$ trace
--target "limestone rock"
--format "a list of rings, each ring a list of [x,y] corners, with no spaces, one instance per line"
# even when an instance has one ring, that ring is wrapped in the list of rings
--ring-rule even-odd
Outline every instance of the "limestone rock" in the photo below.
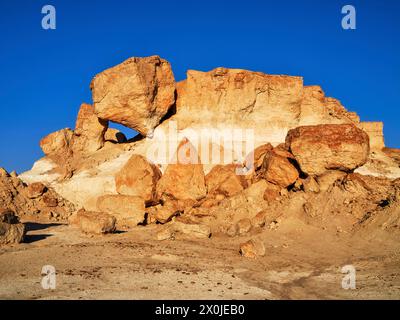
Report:
[[[139,224],[144,222],[145,216],[145,206],[144,201],[141,197],[125,195],[105,195],[98,198],[97,203],[97,208],[100,212],[104,212],[109,214],[113,216],[117,219],[117,224],[122,226],[133,227]]]
[[[77,213],[73,220],[74,224],[77,224],[80,229],[85,233],[94,234],[100,235],[101,234],[111,233],[115,231],[116,227],[115,228],[116,222],[116,218],[106,213],[86,211],[82,209],[77,212]]]
[[[179,200],[199,200],[205,197],[207,191],[205,183],[205,177],[202,164],[200,162],[197,152],[191,143],[185,138],[179,145],[177,151],[175,164],[169,164],[157,185],[157,194],[159,198],[169,198]]]
[[[107,130],[108,126],[108,121],[103,120],[98,118],[94,112],[93,106],[89,104],[83,103],[80,107],[77,118],[74,132],[73,141],[73,151],[76,153],[92,153],[98,150],[103,147],[104,143],[104,135]]]
[[[206,175],[205,180],[208,192],[208,194],[221,194],[227,197],[232,196],[241,191],[247,187],[247,183],[243,175],[238,175],[236,172],[237,166],[233,164],[231,165],[217,165]]]
[[[131,58],[116,66],[104,71],[96,76],[91,83],[91,87],[96,115],[100,118],[119,123],[135,130],[144,135],[150,134],[159,123],[161,119],[168,111],[175,101],[175,80],[169,63],[165,60],[157,56],[151,56],[143,58]]]
[[[137,196],[142,197],[148,205],[156,202],[156,189],[157,183],[161,177],[161,172],[159,168],[150,162],[144,157],[140,155],[133,155],[119,172],[115,176],[116,189],[119,194]]]
[[[365,132],[351,124],[332,124],[326,125],[305,126],[290,130],[286,138],[286,143],[292,153],[295,157],[300,166],[302,171],[310,175],[319,175],[330,169],[348,171],[353,170],[366,163],[369,153],[369,137]]]
[[[240,245],[240,254],[245,257],[248,258],[255,258],[259,256],[264,256],[265,254],[265,248],[264,243],[260,240],[256,239],[252,239]]]
[[[70,145],[73,136],[73,132],[70,128],[66,128],[52,133],[43,138],[40,142],[40,146],[45,155],[61,154],[66,152]]]

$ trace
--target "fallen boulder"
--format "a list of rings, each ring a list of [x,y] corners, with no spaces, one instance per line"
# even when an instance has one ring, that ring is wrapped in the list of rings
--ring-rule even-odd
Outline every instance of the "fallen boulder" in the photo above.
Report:
[[[324,125],[304,126],[293,129],[288,132],[286,139],[286,144],[296,159],[300,166],[302,171],[309,175],[319,175],[328,170],[340,170],[348,172],[353,170],[361,166],[367,162],[369,153],[369,137],[364,131],[351,124],[326,124]]]
[[[25,234],[25,228],[24,224],[20,223],[18,218],[13,211],[6,209],[0,209],[0,245],[15,244],[23,242]]]
[[[144,201],[141,197],[124,195],[105,195],[97,198],[97,209],[101,212],[105,212],[115,217],[118,225],[119,226],[133,227],[139,224],[144,222],[145,216],[145,206]]]
[[[144,199],[147,204],[152,204],[156,202],[156,189],[157,183],[161,177],[161,172],[159,168],[150,162],[144,157],[140,155],[133,155],[119,172],[115,176],[116,191],[120,194],[125,195],[138,196]]]

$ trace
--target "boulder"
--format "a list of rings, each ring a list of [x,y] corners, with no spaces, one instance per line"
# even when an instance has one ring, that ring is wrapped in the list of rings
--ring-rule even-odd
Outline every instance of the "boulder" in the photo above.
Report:
[[[159,168],[150,162],[144,157],[140,155],[133,155],[117,174],[115,176],[116,189],[119,194],[126,195],[138,196],[144,199],[147,205],[156,202],[156,189],[157,183],[161,177],[161,172]]]
[[[273,150],[273,146],[269,143],[262,145],[258,147],[246,157],[246,161],[245,165],[247,169],[252,169],[252,160],[254,164],[253,168],[256,170],[260,169],[264,160],[264,158],[267,154]]]
[[[241,235],[248,233],[251,230],[252,226],[251,220],[249,218],[245,218],[238,221],[237,226],[238,234]]]
[[[369,137],[364,131],[351,124],[324,124],[326,125],[304,126],[290,130],[286,138],[286,144],[296,159],[300,166],[302,171],[309,175],[319,175],[328,170],[334,170],[351,171],[366,163],[368,159],[369,151]]]
[[[66,128],[52,133],[43,138],[40,142],[40,146],[45,155],[49,155],[60,154],[67,152],[73,136],[73,132],[70,128]]]
[[[0,209],[0,245],[15,244],[23,242],[25,234],[25,228],[24,224],[20,223],[18,218],[13,211],[6,209]]]
[[[144,222],[145,216],[145,205],[144,201],[141,197],[125,195],[105,195],[97,198],[97,209],[101,212],[105,212],[115,217],[119,226],[135,227],[139,224]]]
[[[30,199],[34,199],[39,197],[43,195],[47,188],[46,187],[43,183],[39,182],[36,182],[29,185],[28,186],[26,190],[27,197]]]
[[[264,256],[265,254],[265,248],[264,243],[260,240],[256,239],[252,239],[240,245],[240,253],[243,257],[250,258],[255,258],[258,256]]]
[[[281,151],[277,152],[274,151],[267,153],[264,159],[261,170],[261,176],[271,183],[272,183],[282,188],[285,188],[293,184],[299,177],[299,173],[295,166],[289,161],[288,156]]]
[[[178,237],[189,238],[202,239],[206,239],[211,237],[211,230],[209,226],[202,224],[198,224],[189,222],[179,221],[174,221],[169,224],[164,229],[157,233],[156,239],[163,240],[174,239]]]
[[[182,212],[182,211],[179,207],[176,201],[168,201],[162,205],[157,205],[159,206],[154,207],[153,217],[160,223],[164,224],[170,221],[173,217]]]
[[[102,72],[95,77],[91,83],[91,87],[95,110],[96,113],[99,118],[112,121],[124,125],[137,131],[143,135],[151,134],[160,121],[166,114],[175,101],[175,80],[169,63],[165,60],[157,56],[152,56],[143,58],[131,58],[116,66]]]
[[[115,231],[116,227],[115,228],[116,222],[116,218],[106,213],[98,212],[86,211],[81,208],[74,216],[70,221],[70,223],[75,224],[85,233],[94,234],[100,235],[101,234],[111,233]]]
[[[74,132],[73,141],[73,151],[76,153],[92,153],[102,148],[104,144],[104,135],[107,130],[108,126],[108,121],[103,120],[98,118],[95,113],[93,106],[89,104],[83,103],[80,107],[77,118]]]
[[[206,175],[205,180],[209,196],[210,195],[222,194],[226,197],[233,196],[247,187],[247,183],[243,175],[237,175],[236,170],[238,167],[233,164],[231,165],[217,165]]]
[[[198,156],[197,152],[191,143],[185,138],[179,145],[174,160],[176,163],[169,164],[157,185],[157,192],[158,198],[164,199],[189,200],[199,200],[205,197],[207,192],[203,167]]]
[[[266,184],[266,188],[263,196],[264,200],[268,202],[272,202],[278,200],[281,196],[281,192],[282,188],[277,185],[267,182]]]

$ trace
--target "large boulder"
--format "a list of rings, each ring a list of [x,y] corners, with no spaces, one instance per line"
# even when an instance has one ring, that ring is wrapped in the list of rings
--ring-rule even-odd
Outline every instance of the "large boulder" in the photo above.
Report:
[[[328,170],[334,170],[351,171],[366,163],[369,155],[369,137],[364,131],[351,124],[324,124],[326,125],[304,126],[290,130],[286,138],[286,144],[296,159],[300,166],[302,171],[310,175],[319,175]]]
[[[52,133],[43,138],[40,142],[40,146],[45,155],[61,154],[66,152],[70,146],[73,135],[73,130],[66,128]]]
[[[221,194],[227,197],[233,196],[247,187],[247,183],[245,178],[243,175],[239,175],[235,172],[238,168],[236,165],[233,164],[229,165],[217,165],[206,175],[205,179],[208,192],[209,195],[214,195]]]
[[[133,227],[139,224],[144,222],[145,216],[145,206],[144,201],[141,197],[122,195],[105,195],[98,198],[97,203],[97,209],[101,212],[105,212],[115,217],[119,226]]]
[[[103,120],[98,118],[94,112],[93,106],[89,104],[83,103],[81,106],[77,117],[73,140],[73,151],[79,153],[92,153],[98,150],[103,147],[104,143],[104,135],[107,130],[108,126],[108,121]]]
[[[115,176],[116,189],[119,194],[143,197],[147,205],[156,202],[156,185],[162,174],[159,168],[150,162],[144,157],[140,155],[133,155],[119,172]]]
[[[25,232],[25,228],[24,224],[20,223],[18,218],[13,211],[6,209],[0,209],[0,245],[13,244],[20,243],[24,240]]]
[[[279,153],[279,151],[270,151],[264,158],[261,170],[261,175],[268,181],[280,187],[285,188],[293,184],[299,177],[299,173],[295,166],[290,162],[288,157]]]
[[[70,220],[70,223],[79,227],[83,233],[101,235],[99,234],[113,233],[116,228],[116,218],[111,215],[106,213],[100,212],[85,211],[84,209],[80,209]]]
[[[93,79],[91,86],[95,110],[98,117],[103,119],[108,120],[122,124],[137,131],[143,135],[147,135],[153,132],[153,130],[175,102],[175,80],[169,62],[157,56],[152,56],[143,58],[131,58],[116,66],[102,72]]]
[[[167,199],[184,200],[199,200],[205,197],[207,192],[205,181],[205,177],[202,164],[196,150],[190,142],[185,138],[179,145],[175,156],[172,163],[168,165],[163,175],[157,185],[157,196],[163,200]]]

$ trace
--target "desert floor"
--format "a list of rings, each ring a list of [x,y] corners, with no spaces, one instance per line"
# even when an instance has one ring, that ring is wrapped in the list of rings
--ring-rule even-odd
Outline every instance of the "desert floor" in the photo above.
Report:
[[[25,244],[0,249],[0,299],[7,299],[377,299],[400,299],[400,247],[399,242],[381,235],[374,238],[350,235],[344,233],[328,234],[323,230],[308,226],[285,225],[275,230],[266,230],[256,236],[262,237],[266,247],[266,256],[253,259],[241,257],[238,251],[239,244],[252,236],[231,238],[217,234],[206,240],[181,240],[153,241],[158,225],[139,227],[131,231],[103,236],[86,236],[73,227],[61,224],[49,224],[25,221],[28,230]],[[44,290],[41,285],[43,265],[54,265],[57,273],[55,290]],[[342,289],[342,279],[346,275],[340,272],[344,265],[353,265],[356,269],[356,290],[346,290]]]

